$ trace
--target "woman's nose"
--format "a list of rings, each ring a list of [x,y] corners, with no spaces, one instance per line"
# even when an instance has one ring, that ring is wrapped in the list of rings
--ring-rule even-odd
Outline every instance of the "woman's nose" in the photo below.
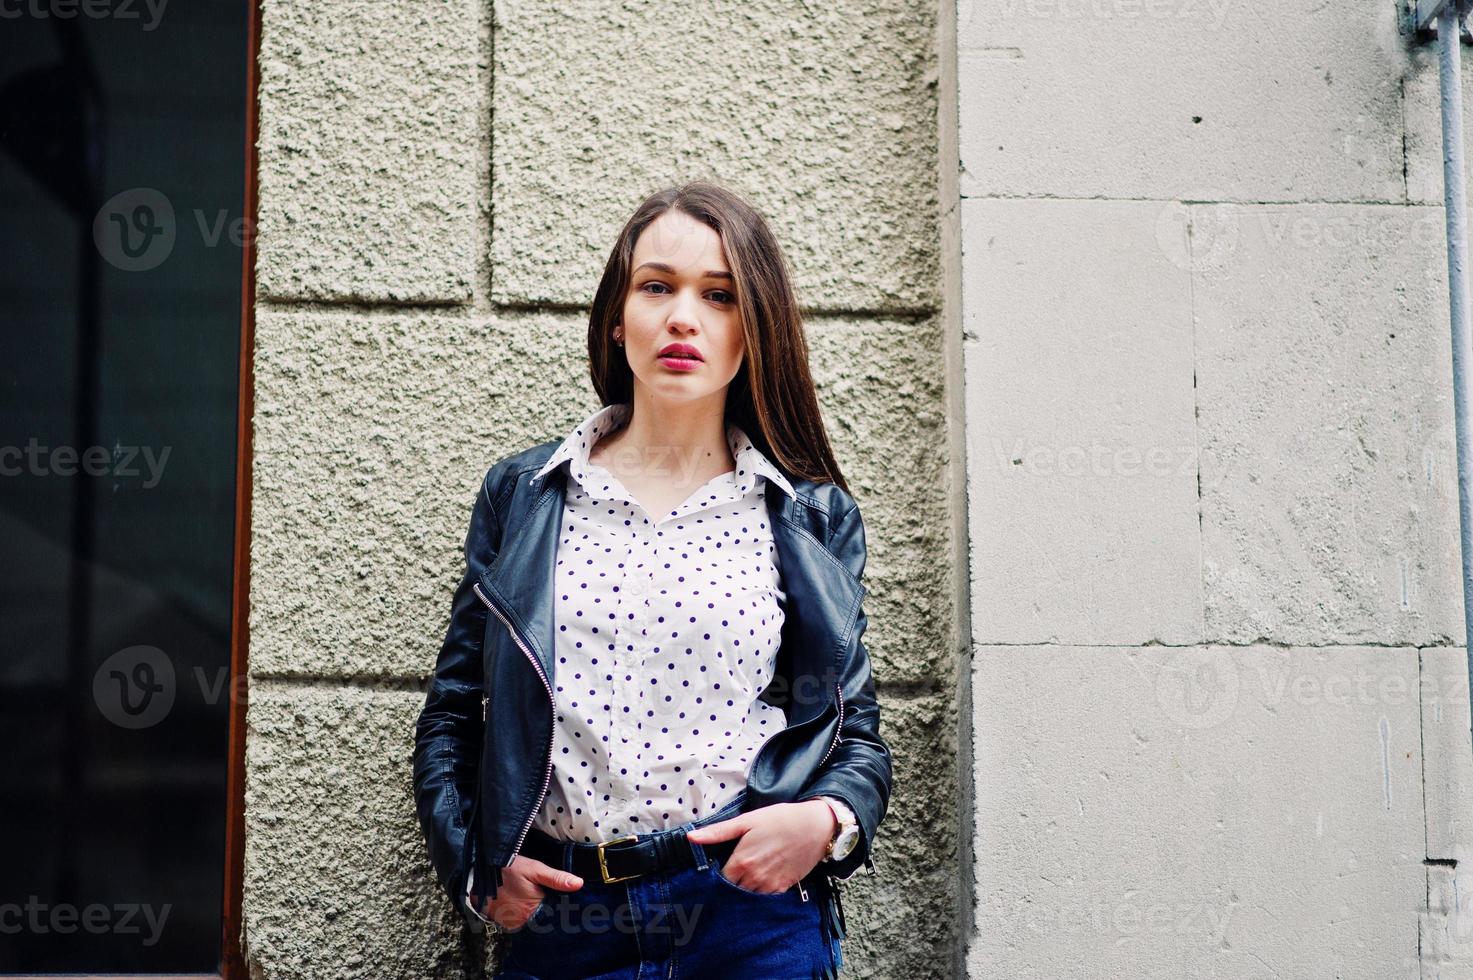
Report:
[[[667,326],[687,331],[698,326],[699,321],[697,315],[698,305],[698,299],[684,294],[679,294],[667,320]]]

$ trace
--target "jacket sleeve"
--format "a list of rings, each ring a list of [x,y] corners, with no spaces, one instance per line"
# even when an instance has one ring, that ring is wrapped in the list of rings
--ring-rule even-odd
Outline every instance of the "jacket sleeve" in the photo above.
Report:
[[[860,828],[860,840],[852,852],[826,872],[838,878],[849,878],[862,863],[874,867],[869,857],[875,833],[886,812],[892,784],[891,751],[880,733],[880,720],[869,656],[861,638],[867,626],[867,616],[861,607],[848,644],[840,682],[844,712],[839,741],[822,769],[801,795],[802,800],[829,795],[845,803],[854,814]],[[829,549],[857,579],[862,579],[866,557],[865,530],[857,504],[836,519],[829,534]]]
[[[492,502],[494,466],[486,475],[474,503],[464,547],[465,569],[451,603],[450,621],[416,726],[413,756],[413,790],[418,817],[437,879],[467,922],[475,912],[464,902],[471,814],[479,772],[483,733],[482,702],[483,673],[482,652],[488,611],[471,588],[493,560],[500,543],[499,524]]]

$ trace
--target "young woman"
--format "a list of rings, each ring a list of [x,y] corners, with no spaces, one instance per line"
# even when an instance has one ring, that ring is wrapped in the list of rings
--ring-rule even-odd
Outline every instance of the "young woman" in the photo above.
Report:
[[[641,204],[619,234],[592,306],[588,338],[592,381],[603,406],[567,435],[497,461],[487,473],[471,515],[464,574],[416,733],[414,777],[417,810],[439,880],[478,930],[482,921],[508,936],[502,978],[728,977],[753,978],[836,976],[844,927],[837,885],[865,864],[890,795],[891,764],[864,644],[864,527],[830,448],[815,397],[803,327],[780,248],[763,218],[735,194],[698,181],[655,194]]]

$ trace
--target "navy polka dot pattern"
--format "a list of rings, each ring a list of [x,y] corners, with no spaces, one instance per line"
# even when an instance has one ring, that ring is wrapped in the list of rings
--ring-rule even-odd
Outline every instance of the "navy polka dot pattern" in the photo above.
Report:
[[[610,471],[589,461],[598,440],[626,424],[632,411],[628,403],[605,406],[573,430],[538,474],[567,463],[569,477],[556,561],[553,778],[533,825],[557,839],[592,842],[673,827],[716,811],[745,786],[749,766],[763,742],[786,725],[783,711],[757,698],[772,679],[784,616],[785,593],[764,495],[772,486],[794,496],[792,485],[735,424],[725,430],[736,468],[712,478],[666,515],[650,515]]]

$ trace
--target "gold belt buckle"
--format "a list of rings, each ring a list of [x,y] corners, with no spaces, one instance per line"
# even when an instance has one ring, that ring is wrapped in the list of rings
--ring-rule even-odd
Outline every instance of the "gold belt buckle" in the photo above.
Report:
[[[605,848],[610,845],[638,841],[637,834],[598,843],[597,848],[598,861],[603,882],[607,884],[631,879],[641,876],[637,874],[615,877],[610,877],[606,862]]]

